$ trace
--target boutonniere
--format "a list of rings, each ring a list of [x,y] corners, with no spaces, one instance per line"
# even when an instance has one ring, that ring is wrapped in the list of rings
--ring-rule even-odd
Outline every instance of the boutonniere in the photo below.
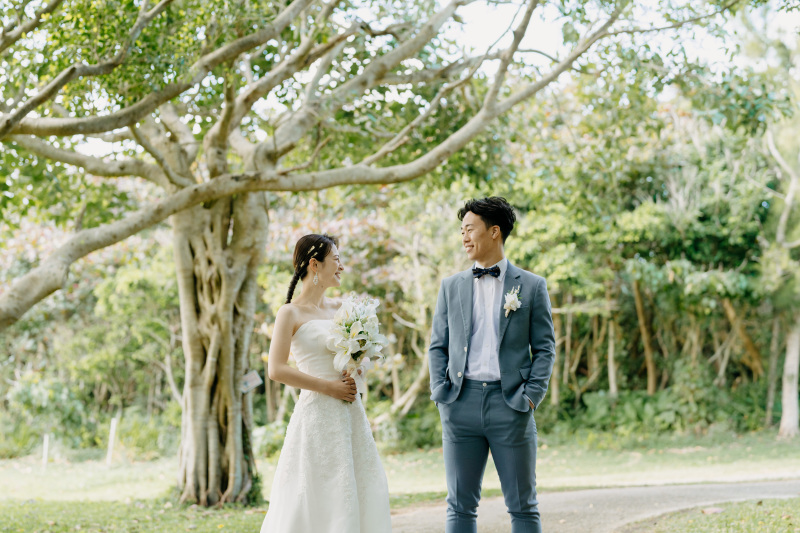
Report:
[[[504,306],[505,312],[505,317],[508,317],[511,312],[516,311],[520,307],[522,302],[519,297],[520,285],[505,294],[505,302]]]

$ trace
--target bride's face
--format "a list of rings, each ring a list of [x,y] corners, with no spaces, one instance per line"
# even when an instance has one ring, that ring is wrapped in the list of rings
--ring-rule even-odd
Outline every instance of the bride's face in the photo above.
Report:
[[[319,280],[323,287],[338,287],[341,283],[341,273],[344,269],[337,247],[333,244],[330,251],[323,262],[317,262],[317,273]]]

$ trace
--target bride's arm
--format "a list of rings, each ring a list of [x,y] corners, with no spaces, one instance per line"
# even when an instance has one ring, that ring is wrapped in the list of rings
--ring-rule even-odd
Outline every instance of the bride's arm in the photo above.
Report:
[[[278,312],[269,351],[268,374],[270,379],[294,387],[319,392],[335,398],[351,402],[355,401],[356,389],[355,382],[352,377],[344,376],[339,381],[330,381],[314,377],[288,365],[291,341],[295,323],[290,309],[284,305]]]

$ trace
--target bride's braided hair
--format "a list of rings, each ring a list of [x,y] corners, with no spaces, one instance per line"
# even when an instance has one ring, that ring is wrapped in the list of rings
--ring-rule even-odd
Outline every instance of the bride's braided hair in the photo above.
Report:
[[[289,285],[286,301],[287,304],[291,302],[298,281],[305,278],[308,273],[308,268],[312,257],[321,263],[331,250],[332,245],[338,246],[338,238],[326,234],[310,234],[302,237],[297,241],[294,252],[293,259],[294,273]]]

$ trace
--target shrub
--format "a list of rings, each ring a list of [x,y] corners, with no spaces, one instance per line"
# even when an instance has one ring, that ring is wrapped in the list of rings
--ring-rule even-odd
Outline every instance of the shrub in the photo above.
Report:
[[[177,450],[180,436],[180,426],[172,425],[174,421],[165,416],[152,416],[148,418],[138,407],[132,407],[125,410],[117,429],[118,441],[130,458],[137,460],[152,460],[165,455],[172,454]]]
[[[41,433],[36,431],[30,425],[23,423],[17,418],[4,413],[0,413],[0,459],[8,459],[26,455],[32,452],[42,437]]]
[[[440,447],[442,442],[442,429],[438,410],[433,402],[425,400],[404,417],[400,418],[391,416],[385,419],[377,428],[375,435],[377,441],[383,449],[391,451],[407,451],[423,448]],[[381,413],[389,410],[391,406],[391,401],[376,402],[375,408],[371,410],[370,416],[374,417]]]
[[[97,424],[84,405],[69,387],[55,378],[41,379],[39,374],[31,372],[24,375],[14,383],[6,396],[9,414],[14,422],[16,432],[31,432],[37,436],[37,441],[44,433],[50,433],[70,447],[75,448],[96,446],[99,442],[96,437]],[[25,445],[19,449],[28,449]],[[22,439],[17,438],[22,445]]]
[[[276,421],[266,425],[253,427],[252,435],[254,452],[258,458],[270,457],[279,452],[282,448],[286,433],[287,423],[283,421]]]

